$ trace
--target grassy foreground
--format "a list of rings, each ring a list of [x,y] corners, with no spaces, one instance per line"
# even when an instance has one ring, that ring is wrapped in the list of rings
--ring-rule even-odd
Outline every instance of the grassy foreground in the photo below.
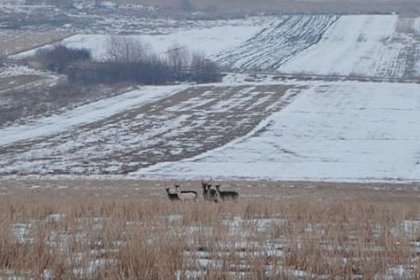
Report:
[[[318,195],[306,196],[306,192],[316,192],[311,188],[298,186],[295,196],[288,194],[287,198],[279,199],[288,190],[279,188],[278,193],[270,198],[258,198],[256,187],[250,192],[245,185],[239,203],[171,202],[164,196],[140,200],[114,198],[67,197],[49,199],[45,192],[44,198],[33,200],[6,195],[0,196],[0,277],[8,277],[42,279],[420,279],[420,209],[418,191],[400,190],[404,195],[396,195],[394,191],[378,190],[378,199],[366,200],[367,192],[355,188],[318,190]]]

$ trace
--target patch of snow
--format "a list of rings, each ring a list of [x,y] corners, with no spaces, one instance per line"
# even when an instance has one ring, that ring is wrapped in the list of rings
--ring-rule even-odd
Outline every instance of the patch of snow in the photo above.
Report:
[[[66,216],[65,214],[55,213],[56,214],[51,214],[47,216],[47,221],[52,222],[60,222],[64,221],[64,220]]]
[[[26,75],[34,75],[43,76],[46,74],[45,73],[28,67],[26,66],[8,66],[4,68],[1,68],[0,71],[0,78],[12,77]]]
[[[12,229],[12,233],[17,242],[22,243],[24,243],[30,241],[30,232],[33,226],[33,224],[31,223],[17,223],[13,225]]]
[[[114,264],[118,261],[111,259],[97,259],[89,262],[85,267],[73,269],[73,274],[80,277],[84,277],[88,275],[92,275],[102,268],[112,264]]]
[[[196,271],[190,270],[182,271],[178,270],[175,274],[175,279],[179,280],[184,279],[204,279],[206,275],[206,272],[202,271]]]
[[[404,233],[404,234],[413,239],[415,239],[420,238],[420,220],[404,220],[401,226]]]
[[[400,265],[393,267],[389,268],[385,274],[386,275],[378,275],[380,274],[375,275],[374,280],[385,280],[404,279],[414,279],[414,274],[412,270],[403,266],[404,265]]]

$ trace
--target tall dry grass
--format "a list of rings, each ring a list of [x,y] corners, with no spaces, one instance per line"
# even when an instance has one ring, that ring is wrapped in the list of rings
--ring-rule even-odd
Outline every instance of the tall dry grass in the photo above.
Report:
[[[242,201],[238,203],[175,203],[160,199],[153,201],[123,201],[101,200],[94,201],[65,199],[61,201],[25,202],[2,198],[0,202],[0,276],[10,276],[39,279],[298,279],[383,279],[387,275],[397,274],[394,279],[420,279],[419,257],[420,251],[420,227],[415,226],[420,217],[420,206],[402,201],[386,202],[329,201],[283,202],[269,201]]]

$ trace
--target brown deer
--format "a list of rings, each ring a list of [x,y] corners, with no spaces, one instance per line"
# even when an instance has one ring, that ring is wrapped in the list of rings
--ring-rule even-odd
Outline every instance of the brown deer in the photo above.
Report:
[[[216,185],[216,193],[214,197],[214,201],[217,202],[220,200],[225,201],[229,200],[236,201],[237,201],[239,196],[238,192],[234,191],[220,191],[220,185]]]

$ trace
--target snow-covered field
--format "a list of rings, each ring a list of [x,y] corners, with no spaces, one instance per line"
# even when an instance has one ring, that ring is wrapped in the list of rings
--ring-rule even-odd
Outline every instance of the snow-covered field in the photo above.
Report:
[[[236,20],[215,22],[211,22],[207,24],[196,24],[189,28],[181,28],[173,30],[169,30],[164,34],[142,35],[116,35],[114,36],[128,38],[140,42],[151,49],[158,54],[163,54],[171,47],[177,45],[186,47],[193,52],[200,52],[207,56],[213,56],[228,49],[236,48],[242,44],[248,39],[256,35],[258,32],[272,21],[271,17],[265,18],[251,18],[244,20]],[[62,41],[63,45],[73,48],[84,48],[90,50],[94,59],[101,61],[107,58],[107,48],[109,41],[111,35],[95,34],[79,34],[67,38]],[[35,49],[13,56],[18,58],[34,55]]]
[[[420,128],[416,122],[420,114],[420,85],[411,82],[420,75],[420,18],[391,15],[288,15],[276,18],[265,17],[226,21],[226,26],[217,21],[206,26],[201,23],[190,28],[156,35],[129,35],[149,45],[161,55],[174,44],[184,45],[209,56],[242,72],[265,70],[273,70],[294,75],[306,74],[328,76],[329,83],[316,76],[317,81],[257,79],[251,74],[237,81],[232,74],[220,85],[149,87],[92,103],[51,117],[31,120],[31,122],[2,128],[0,132],[0,174],[123,174],[135,177],[159,177],[196,178],[207,176],[241,179],[360,181],[420,181]],[[63,44],[71,47],[91,49],[95,59],[105,59],[108,35],[93,35],[79,34],[63,40]],[[359,77],[391,78],[402,78],[406,83],[383,83],[346,81],[346,76],[355,80]],[[34,54],[34,50],[19,56]]]
[[[289,73],[308,73],[326,75],[336,74],[341,75],[347,75],[381,77],[406,77],[419,76],[419,70],[415,65],[419,60],[419,42],[420,35],[419,30],[414,27],[414,19],[404,18],[394,15],[357,15],[353,16],[343,16],[326,32],[320,42],[310,47],[281,66],[279,71]]]
[[[183,86],[146,88],[90,104],[59,115],[35,120],[29,124],[0,129],[2,136],[0,140],[2,153],[0,173],[5,174],[129,174],[133,177],[199,178],[205,176],[235,179],[358,181],[420,181],[420,128],[417,121],[420,117],[420,85],[413,84],[312,81],[291,83],[267,82],[236,85],[227,83],[219,86],[198,86],[187,88]]]
[[[262,120],[272,113],[277,111],[291,100],[296,92],[291,90],[289,94],[284,93],[292,86],[286,85],[278,85],[194,86],[186,89],[182,86],[149,87],[92,103],[62,114],[33,121],[29,124],[7,127],[0,130],[2,137],[0,141],[1,163],[0,174],[30,174],[34,173],[59,174],[124,174],[158,162],[176,160],[197,155],[205,151],[225,144],[249,132]]]
[[[417,121],[420,117],[420,86],[411,84],[369,83],[342,82],[340,83],[320,83],[310,87],[299,94],[289,106],[271,115],[248,135],[220,148],[192,158],[173,163],[164,163],[141,170],[135,175],[181,177],[193,177],[208,176],[230,178],[294,180],[359,181],[420,181],[420,127]]]
[[[219,54],[218,60],[238,70],[254,70],[277,71],[290,74],[333,75],[348,76],[413,78],[420,76],[420,38],[419,19],[393,15],[349,15],[340,17],[331,15],[295,15],[293,16],[283,16],[266,28],[256,36],[237,48]]]
[[[285,16],[281,16],[264,29],[257,35],[240,46],[239,48],[231,49],[226,52],[221,52],[217,58],[222,63],[224,63],[235,69],[248,70],[270,70],[277,69],[278,67],[310,46],[317,43],[321,38],[323,34],[338,18],[338,16],[332,15],[289,15]]]
[[[149,103],[164,96],[166,97],[179,91],[185,88],[185,86],[179,86],[157,87],[150,86],[144,88],[123,94],[119,96],[85,105],[63,114],[40,119],[27,125],[12,126],[2,129],[2,138],[0,138],[0,147],[9,145],[19,141],[32,140],[39,137],[43,137],[74,129],[80,126],[96,122],[133,108]]]
[[[169,29],[164,33],[141,35],[127,35],[132,39],[140,41],[150,47],[158,54],[164,54],[168,48],[176,45],[188,47],[192,51],[200,52],[213,59],[236,70],[243,71],[276,71],[289,74],[299,74],[388,78],[414,78],[420,76],[420,18],[392,15],[284,15],[277,17],[256,17],[240,20],[214,21],[207,24],[201,23],[193,24],[188,28]],[[106,60],[109,35],[95,34],[78,34],[65,39],[61,42],[68,47],[89,49],[97,60]],[[19,54],[14,57],[22,57],[33,55],[35,50]]]

